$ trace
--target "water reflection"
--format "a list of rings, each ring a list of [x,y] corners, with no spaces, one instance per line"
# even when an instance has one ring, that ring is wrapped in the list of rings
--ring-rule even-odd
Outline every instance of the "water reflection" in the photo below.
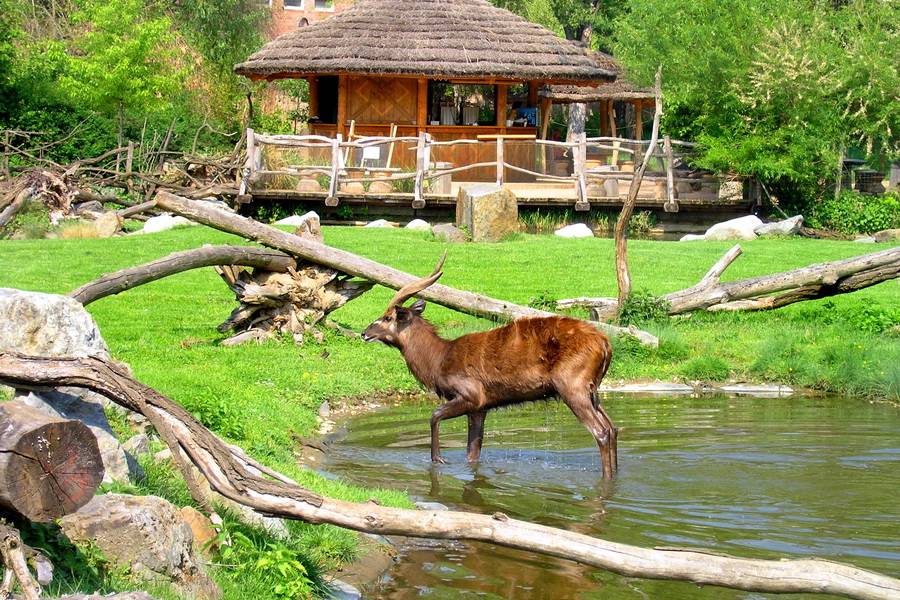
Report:
[[[428,459],[428,416],[434,405],[426,404],[361,416],[349,423],[346,438],[336,446],[325,468],[347,479],[368,486],[404,489],[414,497],[480,513],[500,512],[522,519],[641,546],[693,546],[753,557],[821,556],[900,576],[900,467],[900,412],[891,407],[839,399],[680,398],[612,398],[607,406],[623,429],[620,439],[620,472],[613,482],[602,480],[595,443],[565,407],[553,403],[489,414],[481,463],[470,467],[465,460],[465,419],[441,426],[447,465],[433,465]],[[484,544],[414,541],[401,549],[402,562],[367,596],[375,598],[546,598],[560,599],[625,598],[761,598],[766,596],[676,583],[632,580],[559,560]]]

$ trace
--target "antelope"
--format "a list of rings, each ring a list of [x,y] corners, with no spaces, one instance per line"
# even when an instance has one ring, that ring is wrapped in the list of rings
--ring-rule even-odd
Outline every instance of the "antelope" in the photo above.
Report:
[[[524,318],[485,332],[467,334],[452,340],[443,339],[437,334],[433,325],[421,316],[426,304],[420,298],[406,308],[402,305],[410,298],[435,283],[442,275],[446,251],[431,275],[402,287],[391,300],[382,316],[367,327],[362,337],[366,342],[381,342],[400,351],[411,373],[423,386],[436,393],[442,402],[431,414],[431,461],[445,463],[440,453],[439,426],[441,421],[466,415],[468,419],[467,461],[477,462],[481,453],[486,412],[495,408],[558,396],[592,435],[599,447],[604,478],[611,478],[617,467],[617,429],[598,400],[597,389],[610,364],[612,352],[607,336],[585,321],[559,316]]]

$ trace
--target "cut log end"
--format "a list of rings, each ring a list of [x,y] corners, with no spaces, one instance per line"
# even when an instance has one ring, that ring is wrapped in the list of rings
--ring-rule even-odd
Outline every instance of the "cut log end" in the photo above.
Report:
[[[96,438],[89,428],[81,422],[54,419],[24,405],[13,402],[0,408],[0,432],[3,438],[0,442],[0,504],[32,521],[47,522],[76,511],[90,500],[103,478],[104,469]]]

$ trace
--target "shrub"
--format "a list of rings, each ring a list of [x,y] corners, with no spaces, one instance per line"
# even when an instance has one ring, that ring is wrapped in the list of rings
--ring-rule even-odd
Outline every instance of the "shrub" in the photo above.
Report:
[[[692,380],[720,381],[725,380],[729,377],[731,369],[730,365],[725,361],[719,357],[706,355],[694,358],[686,362],[679,371],[682,376]]]
[[[865,195],[855,191],[843,190],[837,199],[831,197],[817,204],[809,218],[809,224],[814,227],[829,229],[846,234],[871,233],[885,229],[900,227],[900,196],[896,192],[883,194],[879,196]]]
[[[662,298],[654,296],[647,290],[636,290],[629,295],[619,313],[619,322],[624,326],[655,321],[662,321],[667,318],[670,304]]]

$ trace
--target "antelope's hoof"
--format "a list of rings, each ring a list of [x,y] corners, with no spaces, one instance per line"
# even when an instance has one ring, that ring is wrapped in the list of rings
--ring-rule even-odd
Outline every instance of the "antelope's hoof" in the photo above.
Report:
[[[433,463],[446,464],[447,464],[447,462],[443,457],[439,456],[432,456],[431,460]]]

